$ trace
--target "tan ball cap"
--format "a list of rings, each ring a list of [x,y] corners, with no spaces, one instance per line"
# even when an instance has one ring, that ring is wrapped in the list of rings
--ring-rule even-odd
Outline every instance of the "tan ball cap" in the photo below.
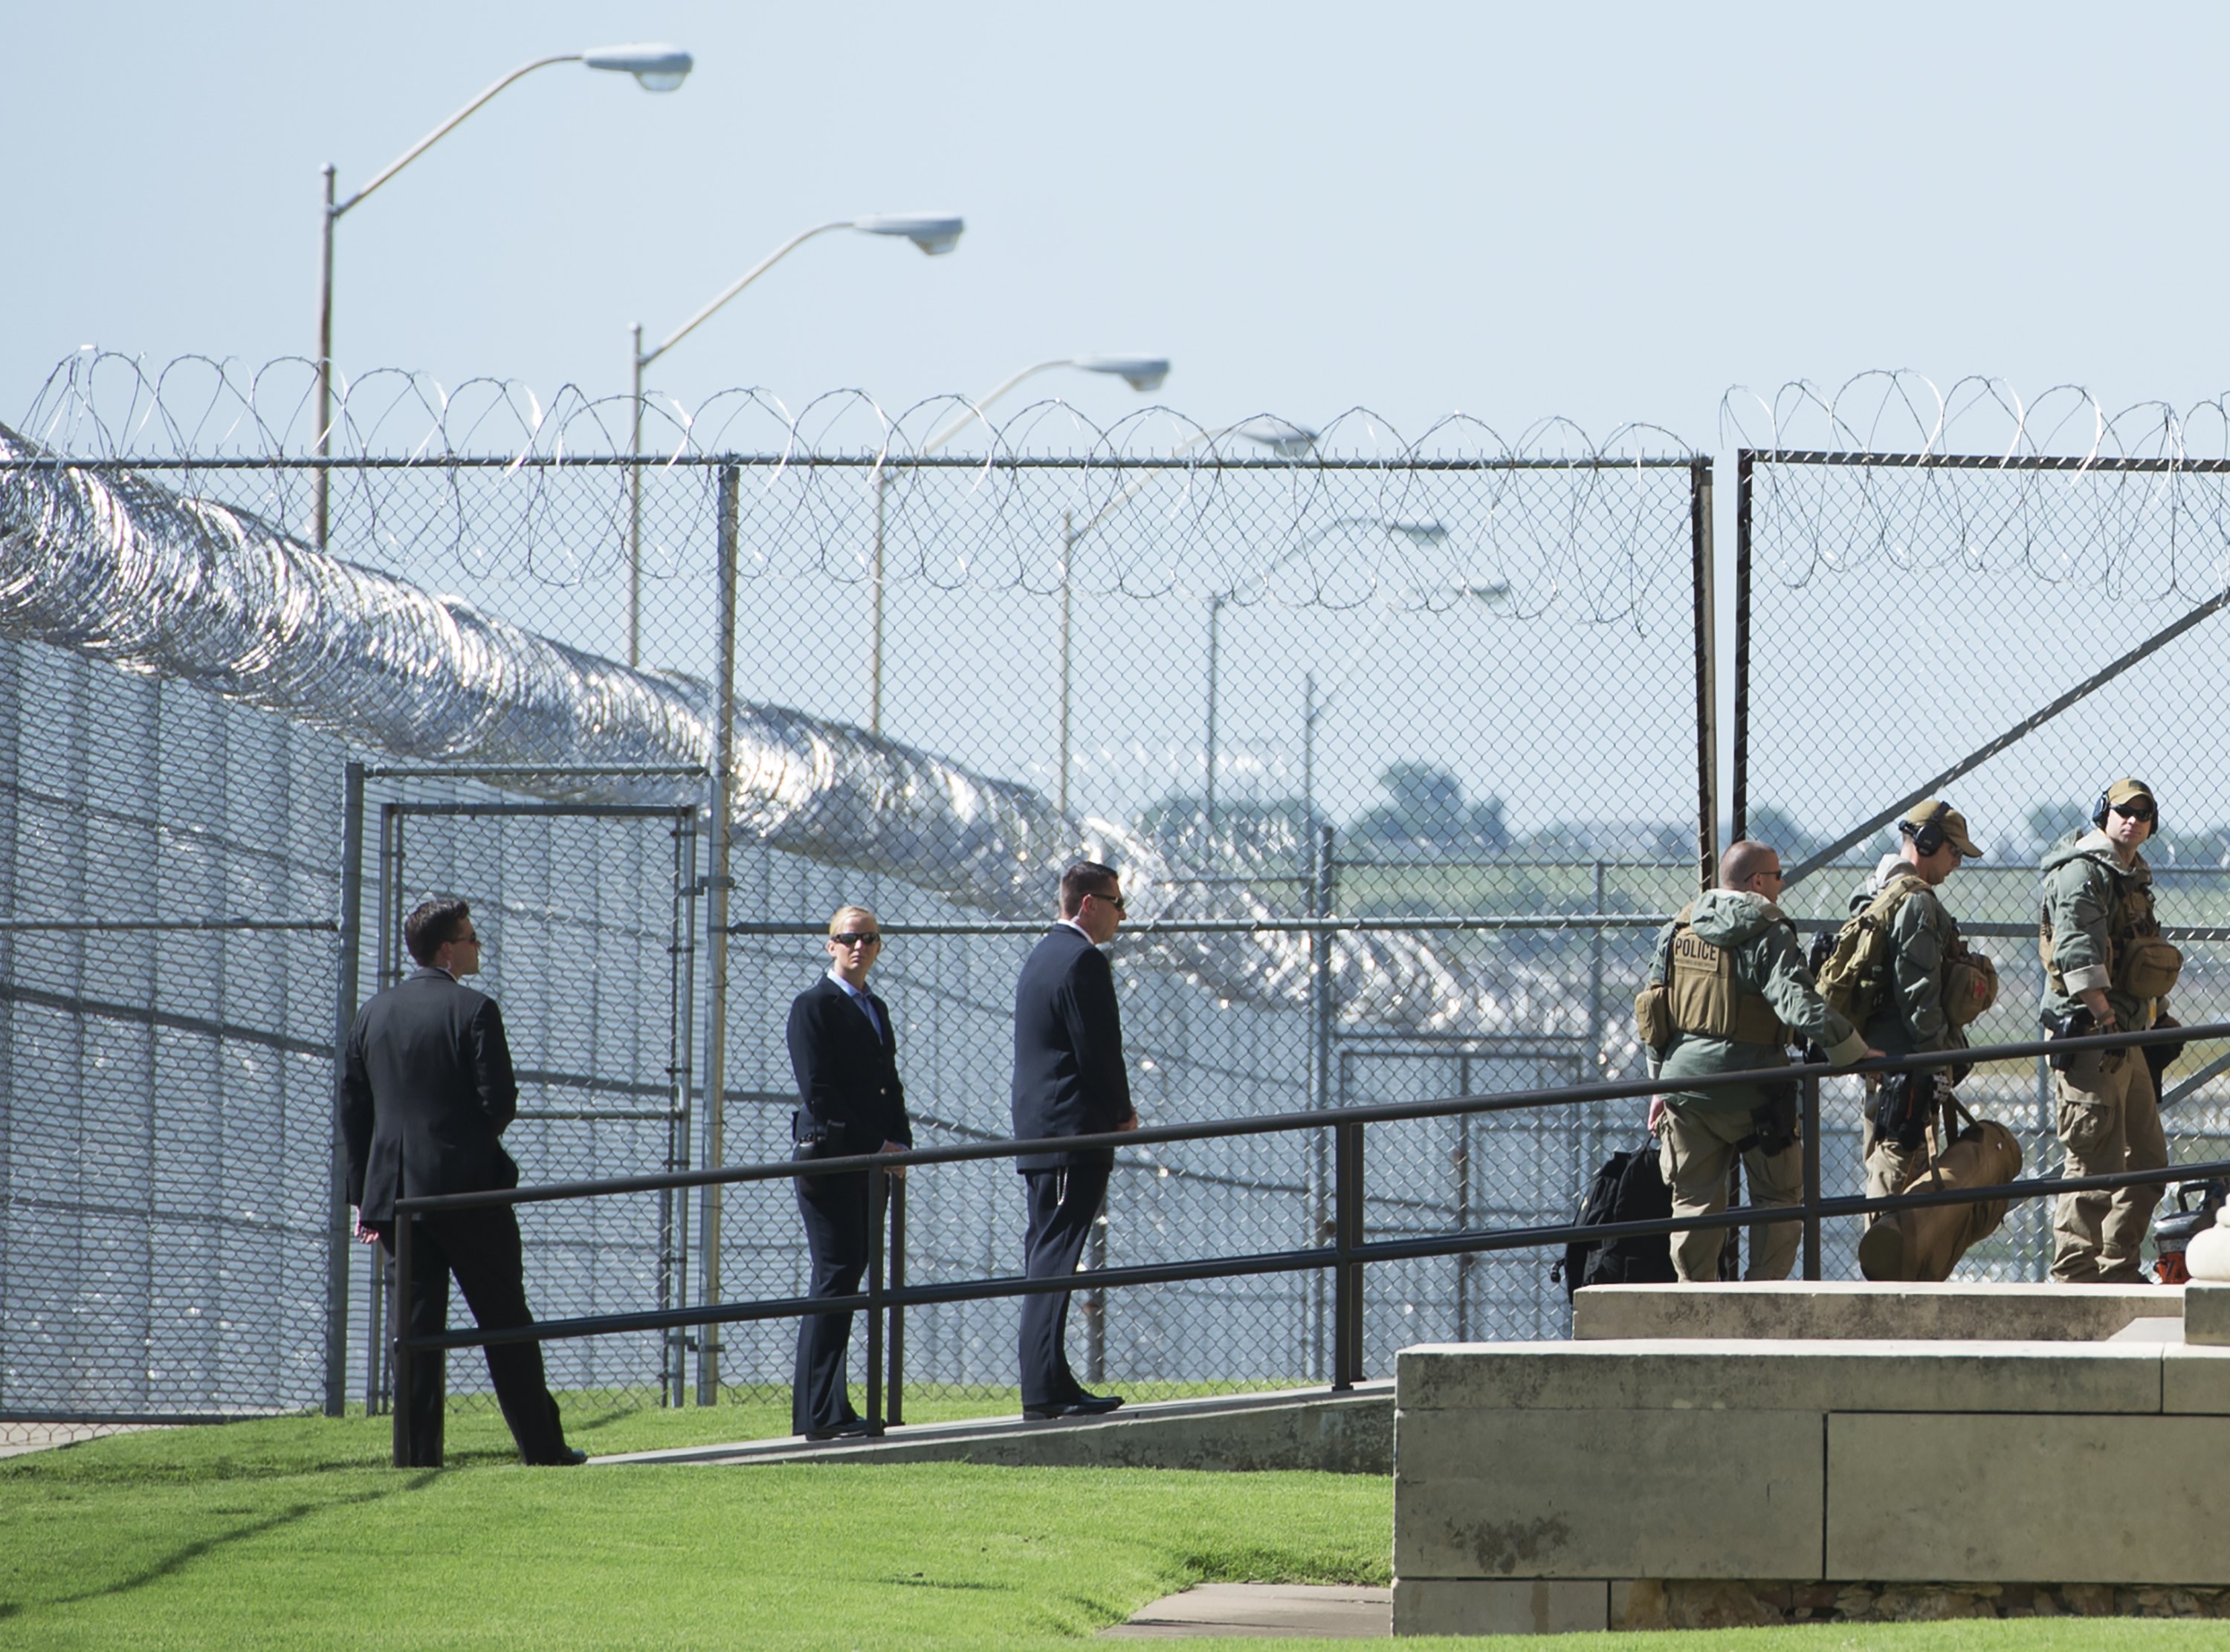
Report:
[[[2105,793],[2105,800],[2108,807],[2114,807],[2142,799],[2153,805],[2156,816],[2159,811],[2157,799],[2145,782],[2132,777],[2126,777],[2117,781],[2108,787]]]
[[[1950,808],[1939,800],[1930,799],[1917,805],[1900,817],[1899,826],[1911,836],[1933,821],[1949,843],[1965,858],[1981,858],[1981,852],[1971,839],[1965,818],[1959,812]],[[1943,811],[1939,820],[1937,815],[1939,809]]]

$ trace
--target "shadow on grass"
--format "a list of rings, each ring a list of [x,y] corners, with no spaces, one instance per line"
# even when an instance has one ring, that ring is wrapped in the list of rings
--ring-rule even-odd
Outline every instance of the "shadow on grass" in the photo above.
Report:
[[[129,1593],[173,1577],[194,1561],[241,1542],[279,1530],[315,1514],[336,1509],[371,1504],[401,1493],[420,1489],[438,1477],[439,1470],[422,1470],[403,1482],[319,1503],[299,1502],[222,1534],[190,1542],[132,1576],[79,1593],[55,1597],[41,1605],[68,1605]],[[0,1603],[0,1617],[16,1616],[24,1609],[21,1602]]]

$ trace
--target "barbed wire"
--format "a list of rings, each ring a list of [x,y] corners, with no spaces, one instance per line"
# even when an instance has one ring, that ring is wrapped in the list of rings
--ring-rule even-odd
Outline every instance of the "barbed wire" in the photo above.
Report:
[[[1956,568],[1976,575],[2019,571],[2040,584],[2076,587],[2124,601],[2205,601],[2230,582],[2230,398],[2203,401],[2182,412],[2163,402],[2142,402],[2113,415],[2085,387],[2062,384],[2027,399],[2001,378],[1963,377],[1945,391],[1917,372],[1879,370],[1859,374],[1831,392],[1805,380],[1787,383],[1769,400],[1738,386],[1721,401],[1722,440],[1755,453],[1753,512],[1788,520],[1756,541],[1774,550],[1760,566],[1773,579],[1793,585],[1878,557],[1914,573]]]
[[[1664,511],[1665,491],[1634,487],[1628,471],[1690,464],[1696,453],[1661,427],[1628,423],[1599,442],[1568,419],[1544,418],[1509,440],[1483,421],[1451,414],[1412,440],[1369,409],[1352,408],[1314,429],[1269,413],[1213,426],[1157,406],[1102,427],[1060,400],[1039,401],[993,422],[964,397],[939,395],[894,414],[862,391],[830,391],[795,411],[761,389],[725,390],[693,406],[646,395],[641,456],[628,454],[634,401],[565,387],[546,401],[518,382],[481,377],[448,388],[425,374],[379,369],[339,383],[330,442],[337,553],[422,570],[434,546],[478,577],[502,564],[548,585],[580,585],[618,572],[631,526],[641,540],[646,576],[674,578],[712,536],[711,466],[747,465],[747,576],[1123,595],[1337,609],[1372,604],[1430,612],[1481,599],[1522,620],[1562,606],[1592,621],[1630,620],[1648,588],[1685,566],[1681,523]],[[288,357],[254,369],[207,357],[183,357],[162,365],[90,350],[57,364],[17,429],[71,460],[160,467],[181,492],[213,494],[300,535],[317,468],[313,362]],[[664,494],[647,521],[630,492],[637,479]],[[429,471],[441,477],[439,505],[425,498]]]

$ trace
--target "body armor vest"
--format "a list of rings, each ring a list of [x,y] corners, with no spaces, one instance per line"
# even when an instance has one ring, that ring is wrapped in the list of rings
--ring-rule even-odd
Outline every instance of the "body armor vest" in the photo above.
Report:
[[[1678,1032],[1724,1038],[1743,1044],[1778,1047],[1788,1041],[1788,1032],[1763,995],[1744,990],[1736,983],[1734,953],[1701,940],[1689,926],[1692,908],[1682,909],[1669,943],[1666,981],[1670,1017]]]
[[[2181,951],[2162,939],[2155,913],[2153,894],[2149,886],[2123,890],[2117,886],[2113,910],[2109,921],[2106,965],[2113,990],[2143,1000],[2165,996],[2181,972]],[[2067,997],[2064,976],[2056,963],[2050,903],[2045,902],[2040,914],[2039,951],[2053,993]]]

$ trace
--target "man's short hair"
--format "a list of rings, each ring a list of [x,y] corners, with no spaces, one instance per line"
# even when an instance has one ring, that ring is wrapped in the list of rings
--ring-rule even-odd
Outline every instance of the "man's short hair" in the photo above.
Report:
[[[1746,890],[1756,876],[1772,868],[1778,861],[1777,852],[1769,845],[1756,840],[1740,839],[1730,845],[1720,860],[1718,882],[1721,888],[1737,890]]]
[[[441,946],[455,939],[458,928],[471,914],[467,902],[453,897],[433,897],[422,902],[405,917],[403,933],[406,948],[412,958],[422,966],[431,966]]]
[[[1065,868],[1060,882],[1060,908],[1062,917],[1073,917],[1080,911],[1083,899],[1091,895],[1110,897],[1119,885],[1119,876],[1112,867],[1095,861],[1080,860]]]

